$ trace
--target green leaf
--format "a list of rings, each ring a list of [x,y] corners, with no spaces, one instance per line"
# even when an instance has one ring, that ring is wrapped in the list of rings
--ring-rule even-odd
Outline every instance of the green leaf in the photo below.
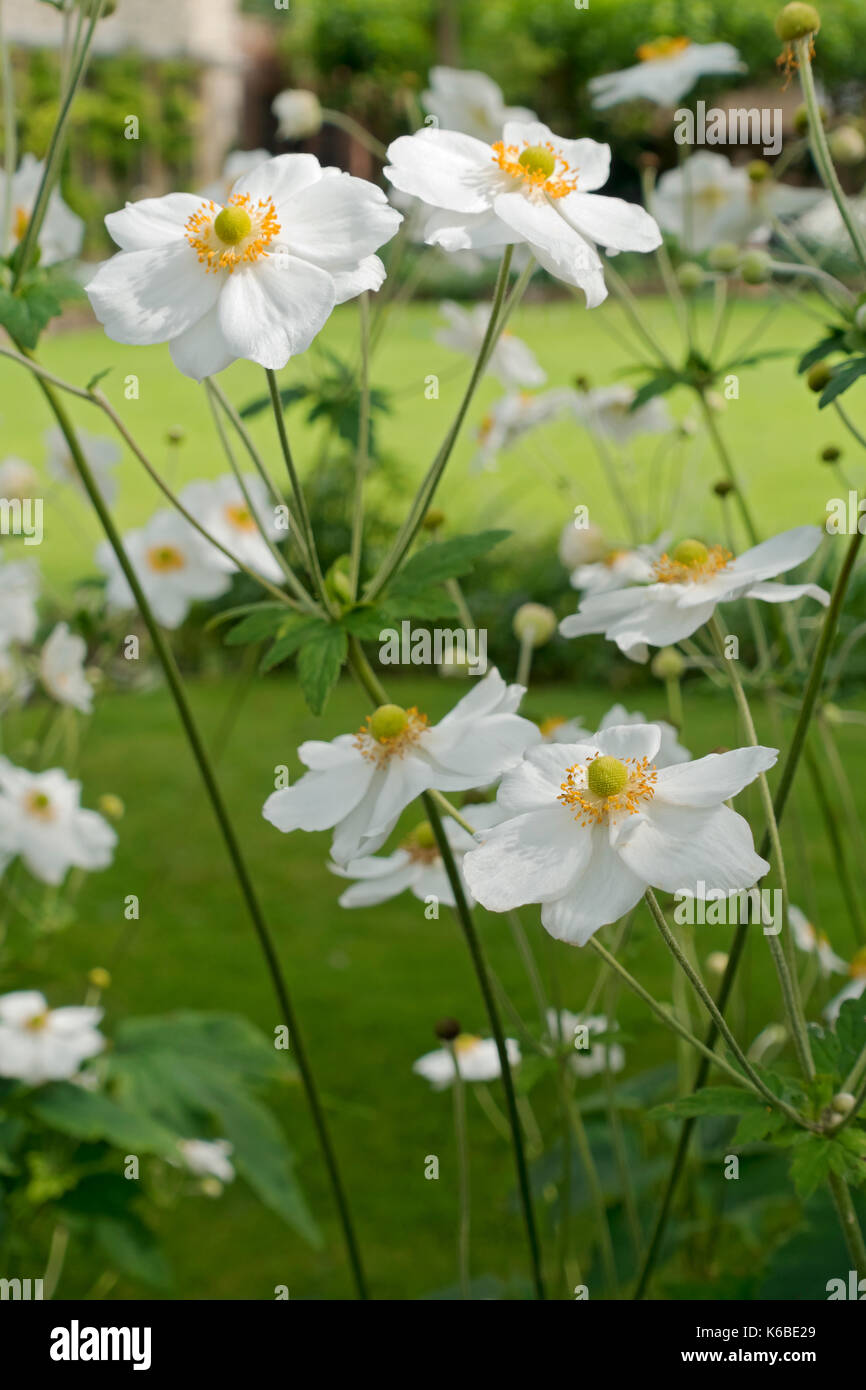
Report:
[[[110,374],[115,369],[110,366],[99,371],[93,375],[87,383],[85,389],[89,392],[94,390],[98,383]]]
[[[652,399],[668,392],[682,382],[683,378],[679,372],[666,369],[648,380],[637,391],[629,407],[630,413],[635,411]]]
[[[145,1152],[166,1155],[175,1152],[177,1139],[169,1130],[146,1115],[133,1113],[105,1094],[87,1091],[80,1087],[66,1082],[56,1082],[36,1091],[28,1104],[29,1111],[49,1127],[82,1140],[104,1140],[127,1152]]]
[[[414,593],[402,595],[392,593],[383,600],[381,610],[384,620],[383,626],[390,626],[408,618],[414,618],[420,621],[429,621],[442,618],[451,620],[459,617],[459,611],[456,604],[441,587],[435,587],[427,591],[420,590]]]
[[[230,630],[225,639],[226,645],[237,645],[261,641],[279,632],[283,624],[292,622],[295,615],[288,612],[286,606],[278,603],[263,603],[256,606],[250,611]]]
[[[703,1088],[695,1093],[655,1107],[650,1113],[651,1117],[659,1118],[672,1116],[683,1117],[697,1117],[706,1115],[725,1116],[748,1115],[770,1109],[766,1101],[752,1092],[731,1086],[720,1085]]]
[[[282,623],[279,636],[263,658],[259,668],[262,673],[266,672],[287,659],[305,642],[311,640],[315,641],[318,633],[325,633],[333,626],[320,617],[293,616]]]
[[[4,288],[0,288],[0,322],[23,347],[31,349],[36,347],[42,330],[51,318],[61,313],[62,305],[51,289],[40,280],[29,284],[23,283],[15,294]]]
[[[461,536],[430,545],[412,555],[389,588],[388,596],[390,601],[401,595],[413,594],[451,578],[460,577],[471,571],[475,561],[512,533],[502,530],[491,530],[471,535]]]
[[[786,1118],[784,1114],[768,1105],[764,1105],[760,1108],[742,1115],[734,1135],[732,1143],[735,1148],[743,1147],[760,1141],[772,1134],[776,1134],[786,1126]]]
[[[338,625],[319,624],[318,628],[305,641],[298,654],[297,671],[302,691],[309,707],[314,714],[321,714],[336,683],[348,651],[348,639],[346,631]]]
[[[171,1274],[169,1266],[155,1235],[136,1214],[130,1212],[122,1219],[99,1216],[89,1224],[94,1238],[112,1266],[128,1277],[155,1288],[164,1289],[171,1286]]]
[[[809,368],[825,358],[829,353],[840,350],[845,334],[844,330],[837,328],[831,330],[829,334],[820,341],[800,358],[797,370],[799,375],[805,373]]]
[[[827,1177],[831,1170],[833,1142],[825,1137],[809,1134],[795,1147],[795,1153],[790,1172],[798,1195],[804,1199],[810,1196]]]
[[[267,395],[257,398],[240,408],[239,414],[242,419],[252,418],[272,406],[271,395]],[[281,388],[278,393],[283,410],[294,402],[305,398],[309,394],[307,386],[297,386],[288,388]]]
[[[833,369],[831,380],[824,389],[819,399],[819,408],[823,409],[851,387],[858,378],[866,373],[866,355],[851,360]]]

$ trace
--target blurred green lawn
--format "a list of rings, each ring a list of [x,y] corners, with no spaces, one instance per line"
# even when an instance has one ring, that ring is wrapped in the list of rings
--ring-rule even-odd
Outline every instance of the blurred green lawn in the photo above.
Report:
[[[558,530],[579,502],[616,537],[622,528],[589,438],[568,421],[554,423],[503,457],[496,475],[470,473],[474,430],[502,389],[490,378],[483,383],[437,498],[454,530],[501,523],[518,526],[521,542],[529,544]],[[740,399],[728,402],[721,425],[749,494],[759,528],[766,533],[823,517],[826,499],[839,493],[839,481],[818,462],[819,449],[829,441],[845,445],[844,432],[831,410],[819,415],[815,398],[795,376],[795,357],[774,358],[740,372]],[[39,350],[43,364],[80,386],[106,367],[113,370],[100,384],[135,437],[173,485],[226,471],[202,388],[175,370],[165,347],[138,348],[115,345],[97,328],[48,334]],[[396,457],[410,486],[424,472],[449,425],[469,371],[469,361],[436,344],[433,336],[439,321],[435,303],[420,303],[396,312],[371,363],[372,382],[392,394],[392,411],[380,424],[382,446]],[[624,330],[623,310],[613,300],[589,313],[575,301],[537,302],[518,309],[511,327],[534,348],[553,386],[565,385],[582,373],[596,386],[617,380],[630,360],[602,323]],[[96,519],[69,489],[47,484],[46,542],[40,556],[49,579],[63,585],[94,571],[93,552],[100,538]],[[20,367],[0,358],[0,424],[3,456],[14,453],[41,467],[45,454],[43,435],[50,422],[38,388]],[[692,527],[718,528],[718,505],[708,488],[721,472],[703,436],[687,449],[687,461],[677,499]],[[115,512],[124,528],[142,524],[163,499],[128,450],[119,473],[121,485]],[[760,343],[760,348],[805,350],[819,337],[820,326],[791,305],[783,305]],[[357,359],[358,313],[351,304],[335,311],[319,341],[353,363]],[[322,425],[307,426],[304,406],[293,406],[287,415],[300,472],[315,468],[322,440]],[[256,366],[241,361],[222,374],[219,382],[238,406],[263,394],[264,375]],[[753,333],[769,303],[759,294],[735,303],[730,336],[731,351]],[[637,440],[635,484],[641,506],[656,484],[648,466],[659,441],[651,436]],[[265,412],[250,424],[277,481],[284,479],[271,417]],[[646,298],[641,303],[648,318],[673,351],[676,335],[672,309],[666,300]],[[88,404],[71,400],[70,413],[83,429],[111,435],[110,422]],[[402,502],[371,476],[370,506],[398,516]],[[308,380],[316,357],[311,353],[292,362],[279,376],[285,386]],[[682,389],[670,399],[677,417],[695,416],[694,400]],[[173,450],[165,442],[166,429],[179,423],[187,429],[186,443]],[[699,330],[708,338],[711,305],[703,299],[697,311]],[[440,399],[425,399],[425,377],[440,376]],[[139,399],[125,400],[124,385],[128,375],[138,376]]]
[[[326,870],[327,834],[280,836],[259,814],[279,762],[300,770],[293,751],[302,740],[356,728],[367,709],[364,698],[348,680],[339,686],[323,719],[309,715],[292,681],[279,673],[255,684],[220,761],[220,775],[278,943],[329,1112],[375,1297],[416,1298],[455,1283],[456,1176],[450,1093],[435,1094],[410,1070],[414,1059],[434,1045],[432,1023],[444,1015],[458,1016],[467,1031],[488,1032],[475,981],[456,923],[446,908],[438,921],[425,921],[422,905],[408,895],[376,909],[345,911],[336,905],[341,883]],[[80,998],[88,968],[108,963],[115,979],[106,999],[109,1017],[193,1008],[240,1011],[270,1034],[278,1020],[268,982],[169,698],[158,688],[146,694],[112,694],[100,700],[83,745],[81,763],[87,803],[106,790],[120,794],[127,807],[114,866],[85,883],[79,923],[53,940],[41,984],[57,1004]],[[299,1158],[299,1174],[328,1239],[324,1252],[314,1253],[237,1185],[217,1200],[191,1197],[162,1219],[162,1231],[177,1277],[174,1296],[185,1298],[271,1298],[276,1284],[288,1284],[292,1299],[348,1297],[351,1292],[327,1186],[301,1092],[294,1090],[278,1104]],[[472,1273],[520,1279],[527,1269],[521,1220],[514,1206],[510,1152],[471,1098]],[[855,948],[815,808],[804,784],[797,793],[821,906],[821,925],[846,957]],[[597,974],[592,954],[550,941],[528,908],[523,918],[549,986],[556,977],[562,1005],[580,1009]],[[778,1010],[766,943],[755,935],[748,949],[732,1017],[741,1036],[751,1039]],[[675,1058],[674,1040],[633,997],[625,995],[619,1015],[628,1040],[629,1076]],[[490,962],[526,1021],[536,1027],[532,996],[504,919],[478,914]],[[687,689],[685,740],[696,756],[737,739],[729,702]],[[662,999],[671,999],[671,964],[648,922],[641,921],[623,959]],[[582,714],[591,726],[611,701],[605,690],[578,688],[534,690],[525,706],[531,716]],[[467,687],[454,682],[415,674],[388,680],[396,699],[440,716]],[[194,706],[211,740],[232,697],[230,685],[217,681],[193,686]],[[60,1296],[82,1296],[100,1273],[100,1264],[81,1254],[68,1265]],[[552,1086],[543,1080],[531,1099],[547,1144],[557,1141]],[[843,731],[842,748],[864,811],[863,749],[860,733]],[[729,928],[697,928],[699,959],[728,945]],[[794,901],[802,898],[802,869],[788,834],[787,846]],[[130,926],[121,915],[125,895],[141,896],[141,921]],[[639,702],[649,716],[664,714],[662,698],[651,691]],[[540,1197],[537,1205],[548,1252],[552,1252],[549,1209]],[[440,1156],[440,1181],[424,1180],[425,1157]],[[29,714],[6,730],[10,740],[36,723]],[[111,1296],[153,1295],[124,1281]],[[808,1010],[815,1017],[828,992],[821,985]],[[582,1256],[588,1231],[582,1216],[575,1227]],[[656,1194],[641,1207],[646,1224],[655,1210]],[[598,1089],[598,1081],[584,1081],[579,1096]],[[759,707],[759,736],[771,739]],[[718,1164],[708,1180],[723,1184]]]

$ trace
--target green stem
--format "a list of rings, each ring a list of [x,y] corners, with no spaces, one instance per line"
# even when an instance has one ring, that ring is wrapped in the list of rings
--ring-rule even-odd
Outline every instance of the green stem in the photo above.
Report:
[[[714,413],[708,403],[704,392],[698,389],[697,394],[708,431],[726,475],[733,486],[733,490],[744,526],[752,545],[758,544],[760,538],[753,520],[739,481],[733,461],[718,426]]]
[[[618,1297],[618,1278],[604,1193],[582,1117],[572,1095],[566,1090],[564,1097],[577,1148],[591,1194],[597,1222],[598,1235],[606,1284],[611,1297]]]
[[[350,588],[353,599],[357,597],[360,579],[364,521],[364,486],[369,460],[370,395],[369,374],[369,350],[370,336],[368,295],[365,291],[359,299],[361,352],[360,357],[360,404],[358,436],[355,464],[356,476],[351,538],[350,567]]]
[[[849,1254],[860,1278],[866,1277],[866,1246],[847,1183],[837,1173],[830,1173],[828,1181]]]
[[[811,64],[811,36],[797,40],[796,49],[801,85],[808,117],[810,144],[814,160],[823,181],[834,200],[851,239],[854,250],[862,268],[866,271],[866,239],[851,211],[835,170],[821,117]]]
[[[310,516],[305,497],[294,462],[286,428],[282,403],[280,399],[278,383],[274,371],[266,367],[265,371],[279,440],[290,481],[298,516],[298,523],[316,592],[325,608],[331,612],[331,605],[328,599],[318,554]]]
[[[469,1263],[470,1241],[470,1179],[466,1116],[466,1091],[464,1079],[460,1070],[457,1050],[452,1041],[449,1046],[454,1064],[455,1072],[453,1091],[455,1140],[458,1163],[459,1211],[458,1224],[458,1260],[459,1282],[463,1300],[470,1299],[470,1278]]]

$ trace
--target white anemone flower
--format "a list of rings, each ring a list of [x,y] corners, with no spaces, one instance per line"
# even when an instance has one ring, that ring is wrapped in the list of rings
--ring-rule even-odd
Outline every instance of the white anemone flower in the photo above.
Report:
[[[31,693],[34,683],[27,665],[18,652],[0,647],[0,715],[15,705],[23,705]]]
[[[854,956],[850,964],[846,968],[849,979],[840,992],[830,1000],[824,1011],[824,1016],[831,1024],[838,1018],[842,1005],[852,999],[860,999],[866,990],[866,948],[861,948]]]
[[[50,1009],[43,995],[36,991],[15,991],[0,997],[0,1076],[36,1086],[49,1081],[68,1080],[76,1076],[83,1062],[102,1051],[107,1042],[97,1028],[103,1014],[100,1008],[75,1006]]]
[[[62,769],[51,769],[36,773],[12,765],[8,760],[0,758],[0,867],[19,855],[32,875],[43,882],[54,885],[60,884],[71,866],[90,871],[103,869],[110,864],[117,841],[116,832],[100,814],[80,807],[81,783],[70,779]]]
[[[669,538],[665,538],[659,541],[633,548],[610,548],[601,558],[575,566],[570,576],[570,585],[577,590],[593,595],[623,589],[630,585],[650,583],[654,576],[654,566],[661,558]]]
[[[335,829],[330,854],[341,865],[377,850],[392,831],[401,812],[425,790],[458,791],[491,784],[504,770],[516,766],[526,748],[541,738],[535,724],[515,714],[525,689],[518,685],[507,685],[494,667],[438,724],[430,726],[425,715],[416,709],[385,704],[368,717],[356,735],[342,734],[330,742],[308,741],[297,752],[308,770],[295,785],[273,792],[264,805],[263,816],[280,831]]]
[[[534,387],[545,385],[547,375],[528,346],[521,340],[506,330],[501,334],[491,355],[486,370],[498,378],[505,388]],[[458,352],[464,353],[474,360],[478,357],[490,319],[491,306],[482,304],[467,310],[452,301],[443,301],[438,308],[449,325],[435,334],[437,343]]]
[[[301,140],[317,134],[322,127],[322,109],[318,98],[314,92],[303,89],[286,89],[279,93],[272,101],[271,109],[278,122],[277,136],[285,140]]]
[[[676,426],[666,404],[660,397],[653,398],[635,409],[631,409],[636,393],[633,388],[621,383],[577,393],[574,407],[576,419],[593,433],[617,445],[625,444],[635,435],[648,433],[657,434],[669,432]]]
[[[454,1040],[452,1045],[457,1057],[457,1065],[462,1080],[466,1082],[484,1083],[498,1079],[501,1075],[501,1067],[495,1039],[460,1033]],[[434,1091],[441,1091],[452,1085],[455,1079],[455,1064],[450,1048],[443,1046],[417,1059],[413,1065],[412,1071],[429,1081]],[[521,1054],[517,1040],[510,1038],[505,1038],[505,1048],[509,1066],[512,1070],[520,1064]]]
[[[338,304],[382,285],[386,271],[374,252],[394,235],[401,219],[377,186],[333,168],[323,169],[312,154],[286,154],[267,161],[238,179],[225,206],[181,192],[133,203],[106,218],[106,226],[121,251],[100,267],[85,289],[109,338],[136,346],[168,341],[175,366],[198,381],[220,371],[241,357],[273,370],[283,367],[290,357],[306,350]]]
[[[830,195],[824,195],[815,205],[795,220],[791,229],[799,239],[842,252],[851,252],[851,239],[835,201]],[[848,199],[848,207],[855,221],[866,233],[866,196],[861,192],[859,196]]]
[[[818,931],[798,906],[789,904],[789,920],[794,936],[795,942],[799,949],[808,954],[815,954],[819,963],[821,974],[826,977],[833,973],[848,974],[849,964],[835,953],[826,934]]]
[[[821,199],[820,190],[793,187],[776,181],[771,177],[756,182],[750,178],[747,165],[735,165],[723,154],[701,150],[660,177],[654,191],[652,205],[659,224],[664,230],[676,235],[687,250],[699,254],[719,242],[739,243],[747,240],[768,240],[772,219],[801,214]]]
[[[202,190],[201,197],[223,204],[227,201],[237,180],[246,175],[271,158],[270,152],[262,147],[252,150],[234,150],[226,156],[220,177]]]
[[[35,638],[38,622],[36,603],[39,591],[39,574],[36,566],[27,561],[0,564],[0,650],[6,650],[12,642],[29,643]]]
[[[41,681],[47,692],[59,703],[73,707],[86,714],[92,712],[93,690],[85,674],[86,643],[82,637],[71,632],[67,623],[58,623],[44,644],[40,655],[39,666]]]
[[[178,1140],[178,1146],[183,1162],[190,1172],[197,1176],[214,1178],[224,1185],[230,1182],[235,1178],[235,1169],[229,1158],[233,1152],[233,1146],[229,1141],[222,1139],[212,1141],[197,1139]]]
[[[509,450],[525,435],[573,411],[575,392],[569,388],[554,388],[535,395],[523,392],[507,394],[500,398],[483,418],[476,436],[477,450],[471,466],[473,472],[496,470],[500,454]]]
[[[408,890],[422,903],[432,898],[453,909],[456,905],[453,892],[430,822],[422,821],[411,829],[394,852],[385,857],[367,856],[353,860],[344,866],[332,864],[328,867],[338,876],[357,880],[339,897],[339,905],[346,908],[371,906],[389,900]],[[464,853],[474,847],[474,838],[450,817],[444,817],[442,826],[460,872]],[[465,816],[475,829],[495,824],[502,816],[496,804],[478,803],[467,809]],[[473,901],[464,883],[464,891],[471,907]]]
[[[595,192],[608,181],[611,149],[590,139],[567,140],[555,135],[542,123],[507,122],[502,137],[491,144],[454,131],[427,129],[396,139],[389,148],[386,175],[397,188],[421,198],[434,210],[424,239],[448,251],[525,244],[543,268],[558,279],[583,289],[589,308],[601,304],[607,293],[597,245],[613,250],[652,251],[662,242],[655,220],[641,207]]]
[[[540,902],[542,924],[553,937],[584,946],[599,927],[619,919],[639,902],[648,886],[695,896],[708,890],[737,891],[751,887],[770,867],[755,851],[749,824],[724,803],[776,762],[777,750],[762,747],[741,749],[663,768],[656,765],[661,733],[654,724],[611,727],[585,743],[545,745],[528,750],[521,765],[503,777],[497,800],[508,819],[479,835],[480,845],[464,857],[464,875],[477,902],[498,912]]]
[[[595,524],[579,525],[576,519],[571,519],[563,526],[558,543],[558,556],[563,566],[570,571],[581,565],[598,562],[604,559],[610,548],[605,538],[602,528]]]
[[[720,545],[709,547],[695,539],[682,540],[669,555],[664,555],[654,564],[654,582],[589,596],[583,599],[576,614],[562,620],[559,630],[563,636],[572,637],[601,632],[632,660],[646,661],[649,646],[666,647],[689,636],[710,619],[718,604],[748,597],[774,603],[789,602],[807,596],[827,606],[830,595],[814,584],[791,584],[765,582],[803,563],[819,546],[823,534],[816,526],[801,526],[780,534],[749,549],[736,559]]]
[[[164,509],[156,513],[144,527],[127,533],[123,540],[127,555],[158,622],[168,629],[175,629],[183,622],[193,601],[217,598],[231,586],[231,576],[216,563],[217,550],[174,510]],[[96,551],[96,559],[107,575],[106,599],[110,611],[125,611],[136,608],[135,598],[109,542],[102,542]]]
[[[285,539],[286,531],[278,528],[274,506],[262,479],[255,475],[246,475],[243,480],[247,496],[234,475],[228,474],[216,480],[202,480],[188,485],[180,495],[181,503],[203,528],[243,563],[269,580],[275,581],[283,579],[283,571],[262,535],[262,529],[271,541]],[[232,572],[237,569],[225,555],[213,548],[211,562],[215,568]]]
[[[122,449],[113,439],[92,434],[84,430],[78,430],[78,436],[81,447],[93,477],[102,496],[109,504],[114,501],[117,490],[115,470],[122,457]],[[61,483],[72,484],[84,494],[84,489],[80,479],[66,439],[59,427],[53,427],[45,432],[44,438],[47,450],[49,471]]]
[[[617,1029],[616,1023],[610,1024],[605,1015],[587,1015],[563,1010],[558,1012],[549,1008],[546,1013],[547,1028],[550,1039],[559,1046],[560,1042],[572,1048],[571,1067],[581,1078],[589,1078],[607,1070],[615,1074],[624,1068],[626,1059],[624,1050],[619,1043],[607,1042],[588,1043],[592,1035],[605,1034]]]
[[[666,767],[691,760],[691,752],[679,743],[676,727],[664,720],[648,721],[642,712],[628,712],[622,704],[616,704],[604,715],[596,731],[600,733],[612,727],[653,724],[660,730],[660,744],[654,760],[657,767]],[[579,719],[563,720],[553,718],[546,721],[541,727],[542,736],[546,742],[571,744],[589,742],[594,736],[594,732],[582,724]]]
[[[77,256],[81,250],[84,234],[84,221],[69,208],[56,186],[49,197],[45,216],[39,233],[40,265],[48,266]],[[22,240],[33,212],[45,165],[31,154],[25,154],[11,181],[11,216],[5,208],[1,226],[11,226],[11,244],[5,248],[4,254],[11,252]]]
[[[11,455],[0,463],[0,497],[9,500],[23,500],[36,497],[39,487],[39,477],[35,469],[27,462]]]
[[[441,128],[457,131],[491,143],[501,137],[506,121],[536,121],[537,115],[527,108],[506,106],[501,88],[489,77],[478,70],[461,70],[444,66],[438,66],[431,69],[429,76],[430,87],[422,93],[421,101],[426,111],[435,118]]]
[[[745,68],[736,49],[728,43],[720,42],[703,45],[695,43],[685,37],[663,37],[642,45],[637,49],[638,64],[625,69],[597,76],[590,81],[589,88],[593,106],[597,109],[604,109],[622,102],[643,98],[661,106],[671,107],[689,92],[701,76],[745,72]]]

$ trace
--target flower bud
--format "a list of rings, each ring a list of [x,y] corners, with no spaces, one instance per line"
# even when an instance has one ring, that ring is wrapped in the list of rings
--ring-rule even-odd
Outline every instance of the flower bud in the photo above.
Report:
[[[820,457],[823,462],[832,464],[837,462],[841,456],[841,449],[834,444],[827,445],[821,450]]]
[[[734,483],[728,479],[721,479],[713,484],[712,490],[718,497],[723,498],[727,497],[735,488]]]
[[[105,793],[100,796],[97,803],[98,808],[103,815],[111,820],[117,821],[121,820],[125,812],[124,802],[117,795],[110,793]]]
[[[223,1191],[223,1184],[215,1177],[209,1176],[202,1179],[200,1185],[200,1189],[203,1195],[214,1198],[219,1197]]]
[[[440,528],[444,523],[446,519],[445,513],[441,509],[435,508],[429,508],[425,514],[422,523],[423,530],[434,532]]]
[[[101,991],[108,989],[111,984],[111,975],[104,967],[94,967],[88,973],[88,981],[91,986]]]
[[[169,444],[176,445],[183,443],[186,438],[186,431],[182,426],[177,425],[168,429],[166,433],[166,440]]]
[[[705,275],[701,266],[695,262],[685,262],[677,268],[676,277],[680,288],[687,292],[692,292],[700,288],[704,281]]]
[[[741,253],[739,248],[734,242],[721,242],[711,248],[708,257],[709,264],[712,269],[722,272],[730,272],[735,270],[740,261]]]
[[[461,1025],[455,1018],[445,1018],[437,1022],[434,1027],[434,1033],[436,1037],[443,1041],[453,1041],[461,1034]]]
[[[772,177],[772,172],[771,167],[767,161],[763,159],[756,159],[749,162],[747,166],[747,173],[750,181],[757,184],[764,182]]]
[[[326,589],[331,596],[341,602],[348,603],[352,601],[353,596],[349,573],[351,561],[349,555],[342,555],[335,560],[326,573],[325,580]]]
[[[727,967],[729,958],[726,952],[719,951],[711,953],[706,959],[705,963],[707,970],[711,973],[719,976],[723,975]]]
[[[745,255],[740,263],[739,272],[742,279],[746,284],[756,285],[766,282],[771,276],[771,257],[764,251],[753,249]]]
[[[289,89],[278,94],[273,100],[271,109],[278,122],[277,135],[284,140],[299,140],[317,134],[322,125],[322,112],[318,98],[312,91]]]
[[[831,1104],[834,1111],[841,1117],[848,1115],[853,1109],[856,1103],[856,1097],[852,1094],[848,1092],[840,1092],[833,1096]]]
[[[656,678],[666,681],[679,679],[685,670],[685,660],[679,651],[672,647],[666,647],[658,650],[651,663],[651,671]]]
[[[513,632],[521,643],[526,643],[534,647],[538,647],[548,642],[556,630],[557,621],[555,613],[549,607],[534,603],[526,603],[519,608],[513,617]]]
[[[816,393],[822,392],[829,382],[832,374],[829,364],[825,361],[820,361],[812,366],[807,373],[807,382],[810,390]]]
[[[775,20],[775,32],[780,39],[787,42],[798,40],[817,32],[820,28],[820,17],[817,10],[812,5],[794,0],[780,11]]]
[[[837,128],[828,134],[828,143],[832,157],[836,163],[845,166],[854,165],[861,162],[866,156],[866,142],[861,132],[853,125],[844,125]]]

